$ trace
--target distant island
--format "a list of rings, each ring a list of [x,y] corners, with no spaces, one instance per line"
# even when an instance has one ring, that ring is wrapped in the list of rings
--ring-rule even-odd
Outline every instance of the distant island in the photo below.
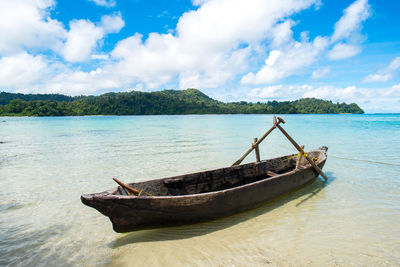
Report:
[[[324,114],[355,113],[360,114],[365,112],[356,104],[336,103],[324,100],[312,98],[308,98],[292,101],[274,101],[251,103],[245,101],[224,103],[213,99],[196,89],[188,89],[184,90],[167,90],[152,92],[142,92],[138,91],[114,93],[108,93],[97,96],[80,96],[74,97],[58,94],[25,94],[0,92],[0,116],[72,116],[95,115],[167,115],[190,114]]]

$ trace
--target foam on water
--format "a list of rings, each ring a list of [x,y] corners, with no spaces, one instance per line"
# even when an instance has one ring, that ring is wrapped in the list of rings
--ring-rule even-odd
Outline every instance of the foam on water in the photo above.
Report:
[[[114,233],[108,218],[80,203],[80,194],[103,191],[116,186],[111,178],[116,177],[127,182],[144,180],[221,167],[229,166],[247,150],[254,137],[260,137],[272,124],[272,115],[208,115],[203,116],[156,116],[25,118],[1,118],[0,133],[0,265],[45,266],[83,266],[116,265],[120,266],[189,265],[277,266],[366,265],[396,265],[400,263],[400,115],[283,115],[287,123],[284,127],[299,143],[311,149],[324,145],[328,146],[328,160],[324,169],[330,179],[327,184],[317,181],[311,185],[248,212],[209,222],[186,226],[142,231],[125,234]],[[260,147],[261,157],[266,158],[295,153],[290,144],[279,132],[274,131]],[[346,160],[341,158],[366,159],[372,162]],[[394,165],[377,164],[373,161],[389,163]],[[253,154],[246,161],[254,160]]]

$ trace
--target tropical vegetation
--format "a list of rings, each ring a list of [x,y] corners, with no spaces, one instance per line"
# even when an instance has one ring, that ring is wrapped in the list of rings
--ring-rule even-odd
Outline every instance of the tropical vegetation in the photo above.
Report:
[[[316,113],[320,114],[325,113],[365,113],[357,104],[335,103],[329,101],[312,98],[306,98],[294,101],[285,101],[281,102],[275,101],[261,102],[253,103],[244,101],[227,103],[215,100],[196,89],[188,89],[186,90],[167,90],[152,92],[142,92],[138,91],[114,93],[108,93],[97,96],[82,96],[74,97],[57,94],[18,94],[3,92],[0,93],[0,116],[71,116],[94,115],[159,115],[164,114],[168,115],[179,114],[299,114]]]

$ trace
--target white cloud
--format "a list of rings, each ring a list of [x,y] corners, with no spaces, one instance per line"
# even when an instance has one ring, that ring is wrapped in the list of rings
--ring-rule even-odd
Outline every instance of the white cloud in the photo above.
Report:
[[[265,87],[261,87],[253,88],[246,96],[247,99],[254,102],[266,100],[292,100],[301,98],[304,93],[305,92],[313,88],[312,86],[306,84],[302,85],[288,85],[276,84],[278,85],[273,85]]]
[[[316,87],[308,84],[298,85],[285,85],[279,84],[258,88],[254,88],[247,93],[247,95],[241,97],[241,99],[246,98],[250,101],[256,102],[256,101],[279,100],[293,100],[310,97],[329,100],[336,102],[356,103],[367,112],[400,112],[400,84],[395,85],[388,88],[360,88],[354,85],[345,87],[325,86],[320,86]]]
[[[57,62],[53,62],[40,55],[34,56],[22,51],[22,53],[6,57],[0,58],[0,88],[15,91],[26,93],[66,93],[70,95],[92,94],[102,90],[114,90],[119,88],[123,85],[115,75],[110,68],[98,68],[92,71],[87,72],[72,70],[66,65]]]
[[[395,57],[397,58],[393,59],[389,65],[387,70],[389,71],[393,71],[397,70],[400,66],[400,57]]]
[[[118,33],[125,25],[125,23],[121,16],[121,14],[122,13],[118,12],[112,15],[106,15],[102,16],[100,26],[103,29],[104,33]]]
[[[346,58],[354,56],[360,53],[361,49],[359,46],[341,43],[337,44],[328,52],[328,58],[332,59],[333,60],[337,60]]]
[[[118,59],[119,61],[114,67],[116,72],[132,80],[132,81],[139,80],[147,84],[149,88],[155,88],[171,80],[174,75],[175,75],[185,68],[184,66],[189,64],[191,55],[180,54],[180,44],[176,38],[170,34],[161,35],[159,34],[151,34],[144,44],[142,41],[142,36],[137,34],[119,42],[111,54],[114,59]]]
[[[318,58],[330,45],[334,45],[332,49],[328,52],[328,58],[334,60],[346,58],[354,56],[360,52],[361,48],[357,43],[360,39],[355,37],[361,28],[361,22],[365,20],[369,15],[369,6],[367,0],[358,0],[344,10],[344,14],[336,24],[334,32],[331,37],[317,36],[312,43],[308,41],[308,32],[301,33],[301,42],[293,40],[291,27],[295,24],[289,19],[283,23],[276,25],[272,31],[273,37],[272,47],[279,47],[270,51],[269,55],[265,62],[265,65],[256,73],[251,72],[242,77],[241,84],[250,84],[254,85],[275,83],[287,77],[304,72],[304,69],[314,63]],[[316,79],[318,75],[326,75],[327,68],[324,73],[314,73],[312,78]],[[350,43],[342,43],[334,44],[339,40],[345,40]]]
[[[141,80],[149,87],[156,87],[178,76],[180,87],[194,87],[209,88],[221,86],[238,74],[246,70],[249,58],[254,51],[254,47],[267,38],[278,44],[285,42],[291,33],[290,27],[294,23],[290,21],[281,22],[288,16],[312,5],[317,1],[311,0],[296,1],[292,0],[273,1],[255,0],[210,0],[208,1],[195,1],[194,4],[201,6],[196,10],[185,13],[179,20],[176,30],[176,35],[152,33],[146,40],[142,40],[142,36],[138,35],[133,36],[119,42],[112,53],[113,57],[121,61],[115,66],[121,72],[135,80]]]
[[[94,2],[96,4],[100,6],[108,7],[112,7],[116,6],[116,1],[114,0],[89,0],[90,2]]]
[[[96,46],[98,41],[103,37],[103,33],[102,29],[95,26],[92,22],[85,20],[77,20],[70,23],[70,29],[68,33],[67,40],[63,49],[62,54],[65,59],[71,62],[78,62],[88,60],[92,51]]]
[[[390,80],[392,78],[391,74],[387,73],[373,73],[375,74],[370,74],[362,80],[364,81],[362,82],[384,82]]]
[[[177,28],[178,36],[188,44],[202,47],[208,50],[216,50],[233,48],[241,42],[248,43],[256,42],[272,36],[270,31],[279,22],[288,16],[311,6],[316,1],[312,0],[282,0],[278,1],[250,0],[246,1],[240,0],[215,0],[213,1],[206,1],[198,10],[185,13],[180,19]]]
[[[298,12],[313,6],[317,9],[320,4],[320,0],[191,0],[198,8],[182,15],[173,34],[152,33],[145,39],[139,33],[118,42],[110,54],[106,54],[100,49],[106,34],[119,32],[125,24],[120,13],[103,16],[97,24],[87,20],[74,20],[70,22],[68,30],[59,22],[50,18],[50,9],[56,5],[53,0],[24,0],[0,1],[0,85],[4,88],[26,89],[35,92],[56,92],[74,95],[96,93],[112,90],[128,90],[135,87],[142,90],[155,89],[172,82],[178,84],[180,88],[195,87],[203,89],[223,87],[227,82],[235,81],[240,75],[242,84],[259,85],[255,89],[247,88],[248,97],[286,99],[289,94],[292,99],[308,96],[355,100],[359,97],[363,102],[372,90],[350,87],[339,88],[326,86],[326,87],[274,85],[272,84],[293,75],[312,72],[307,68],[317,62],[319,58],[326,55],[331,59],[338,59],[353,56],[361,51],[360,42],[361,23],[369,16],[369,6],[367,0],[357,0],[344,11],[344,15],[336,24],[332,36],[318,36],[310,41],[307,32],[303,32],[298,40],[294,37],[293,28],[296,23],[290,17]],[[63,55],[68,62],[78,62],[93,60],[93,70],[83,72],[77,64],[57,63],[54,53],[48,56],[38,55],[42,50],[54,52]],[[398,95],[399,88],[395,86],[387,90],[378,94],[383,100]],[[313,71],[312,79],[319,79],[330,72],[329,67]],[[115,5],[115,1],[93,1],[100,5],[110,6]],[[21,12],[7,12],[3,10],[21,10]],[[31,66],[24,72],[25,66]],[[259,62],[266,62],[259,66]]]
[[[356,100],[361,98],[362,95],[360,90],[358,89],[354,86],[348,86],[343,88],[339,87],[329,86],[322,86],[320,87],[310,87],[308,91],[303,92],[302,97],[310,97],[322,99],[333,99],[339,101],[343,101],[352,102]]]
[[[343,15],[335,25],[334,32],[331,37],[331,43],[336,45],[328,52],[328,58],[333,60],[337,60],[352,57],[360,53],[362,49],[361,48],[360,44],[363,38],[361,34],[362,22],[366,20],[370,15],[370,5],[368,4],[368,0],[357,0],[344,10]]]
[[[66,60],[70,62],[80,62],[89,60],[91,52],[97,47],[100,40],[102,40],[107,33],[112,33],[119,32],[125,24],[121,17],[120,13],[111,16],[107,15],[103,16],[99,26],[97,26],[90,21],[86,20],[75,20],[69,23],[70,29],[67,35],[67,39],[61,53]]]
[[[400,89],[396,85],[388,88],[360,88],[356,86],[341,87],[327,86],[313,88],[303,94],[303,97],[313,97],[323,99],[349,103],[353,102],[356,103],[368,113],[379,112],[400,112]]]
[[[108,54],[92,54],[90,57],[91,59],[96,60],[108,60],[110,58]]]
[[[193,5],[195,6],[199,6],[207,2],[211,1],[213,0],[192,0]]]
[[[330,73],[331,70],[329,66],[327,67],[321,68],[316,70],[312,72],[312,74],[311,78],[315,80],[322,78],[326,76]]]
[[[385,90],[382,92],[384,96],[392,98],[397,98],[397,100],[400,100],[400,84],[396,84],[398,85],[393,85],[389,90]],[[400,110],[400,107],[399,108]]]
[[[271,47],[276,48],[278,48],[286,44],[292,40],[293,31],[290,29],[296,24],[291,20],[290,19],[278,24],[271,30],[273,38],[272,42]]]
[[[333,43],[334,42],[353,37],[355,33],[357,35],[361,28],[361,23],[367,19],[370,15],[370,5],[368,4],[368,0],[357,0],[342,12],[345,13],[335,25],[335,29],[331,39]]]
[[[281,96],[283,85],[273,85],[271,86],[270,86],[262,88],[256,88],[252,89],[248,95],[249,98],[254,99],[279,99]]]
[[[301,42],[294,41],[289,45],[279,51],[275,50],[272,50],[265,62],[265,65],[255,74],[251,72],[241,78],[241,84],[254,84],[252,85],[273,83],[278,81],[291,75],[299,73],[306,66],[308,66],[315,62],[319,54],[324,50],[328,43],[327,38],[317,36],[312,43],[305,40]]]
[[[36,83],[40,81],[43,76],[47,71],[47,63],[45,59],[41,56],[33,56],[25,52],[21,52],[21,53],[11,56],[4,57],[0,58],[0,88],[5,89],[5,88],[10,89],[29,87]]]
[[[378,72],[371,74],[367,76],[362,80],[365,82],[384,82],[390,80],[398,69],[400,68],[400,57],[395,57],[388,66],[382,70],[379,70]]]
[[[99,68],[90,72],[78,71],[72,71],[66,70],[58,74],[42,85],[42,87],[46,92],[57,93],[62,93],[68,91],[69,96],[70,95],[93,94],[99,91],[119,89],[122,85],[120,81],[110,72],[106,69]]]
[[[59,21],[49,18],[49,10],[54,7],[55,3],[53,0],[14,0],[12,1],[0,1],[0,56],[5,56],[25,51],[27,49],[37,49],[42,50],[51,49],[57,51],[62,45],[62,41],[65,36],[66,32],[63,26]]]
[[[281,84],[277,85],[273,85],[265,87],[252,89],[248,94],[247,97],[253,101],[257,101],[271,99],[289,100],[293,100],[302,98],[313,97],[321,99],[335,99],[339,101],[349,100],[354,102],[354,97],[356,97],[357,91],[355,86],[351,86],[343,88],[331,86],[323,86],[315,87],[307,84],[299,85],[286,85]]]
[[[70,22],[70,31],[66,30],[61,22],[50,18],[50,10],[55,7],[55,0],[14,0],[12,1],[0,1],[0,56],[7,56],[24,52],[32,53],[52,51],[64,56],[66,60],[73,62],[88,60],[92,51],[97,47],[98,43],[106,34],[118,32],[124,25],[120,12],[112,15],[105,15],[101,19],[98,26],[87,20],[74,20]]]

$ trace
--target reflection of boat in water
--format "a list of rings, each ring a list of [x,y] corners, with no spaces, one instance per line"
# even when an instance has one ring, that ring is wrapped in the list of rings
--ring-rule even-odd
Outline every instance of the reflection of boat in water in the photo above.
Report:
[[[218,169],[141,182],[126,184],[117,181],[122,186],[100,193],[82,195],[81,199],[84,204],[94,208],[110,218],[115,232],[125,232],[156,227],[185,224],[208,220],[232,214],[246,210],[298,188],[315,180],[319,173],[314,169],[320,170],[325,164],[327,147],[323,147],[306,153],[301,150],[304,156],[296,159],[296,155],[292,155],[245,164]],[[257,149],[257,145],[266,137],[268,133],[251,147]]]

